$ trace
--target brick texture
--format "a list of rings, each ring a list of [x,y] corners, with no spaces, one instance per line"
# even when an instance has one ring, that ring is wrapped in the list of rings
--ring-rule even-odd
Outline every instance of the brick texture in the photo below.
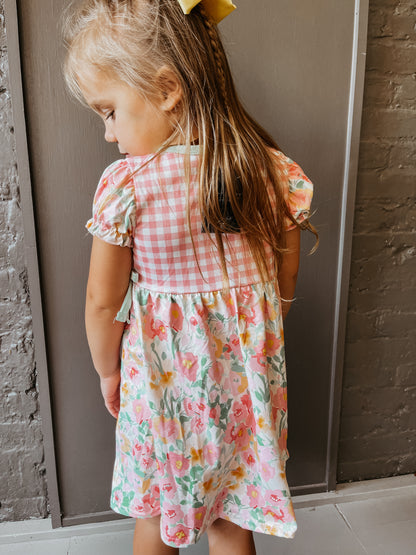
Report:
[[[368,479],[410,473],[416,471],[416,105],[416,2],[411,0],[370,0],[368,51],[353,243],[339,451],[338,481]]]
[[[1,371],[0,394],[0,439],[1,443],[0,472],[0,521],[45,517],[47,513],[46,485],[42,436],[36,385],[36,369],[34,359],[31,312],[23,245],[23,231],[10,94],[9,89],[5,30],[4,25],[3,0],[0,0],[0,365]]]

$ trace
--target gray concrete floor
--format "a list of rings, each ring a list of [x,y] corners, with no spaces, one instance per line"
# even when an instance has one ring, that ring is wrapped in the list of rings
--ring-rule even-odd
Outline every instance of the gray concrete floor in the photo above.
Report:
[[[261,534],[255,534],[255,541],[258,555],[416,555],[416,478],[412,475],[341,485],[335,492],[306,496],[294,497],[295,511],[298,523],[298,531],[293,541]],[[132,541],[134,521],[130,519],[51,530],[50,519],[0,524],[0,555],[130,555]],[[204,536],[198,544],[181,550],[181,555],[208,555],[208,540]]]

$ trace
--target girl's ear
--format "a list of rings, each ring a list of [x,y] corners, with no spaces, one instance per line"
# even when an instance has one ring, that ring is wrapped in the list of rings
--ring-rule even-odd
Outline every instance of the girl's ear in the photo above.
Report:
[[[160,104],[160,108],[164,111],[168,112],[173,111],[182,99],[182,88],[178,78],[174,72],[168,66],[164,66],[158,70],[156,77],[161,95]]]

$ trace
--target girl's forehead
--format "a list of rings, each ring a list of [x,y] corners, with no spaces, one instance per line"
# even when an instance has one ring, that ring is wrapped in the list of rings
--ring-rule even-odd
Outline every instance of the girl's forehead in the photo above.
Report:
[[[104,72],[103,72],[93,68],[87,71],[82,71],[82,73],[78,74],[77,79],[78,85],[87,103],[91,105],[96,104],[100,104],[100,102],[108,97],[110,92],[116,83],[115,79]]]

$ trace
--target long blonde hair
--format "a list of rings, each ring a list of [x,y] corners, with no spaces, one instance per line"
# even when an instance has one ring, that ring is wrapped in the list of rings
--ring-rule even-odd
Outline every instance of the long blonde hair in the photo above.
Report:
[[[277,272],[282,255],[285,251],[285,218],[317,235],[316,231],[308,220],[298,224],[291,215],[285,200],[283,185],[286,177],[278,159],[273,152],[278,146],[269,134],[248,114],[239,100],[217,27],[207,15],[202,5],[198,4],[189,15],[184,15],[177,0],[84,0],[76,10],[71,7],[65,15],[63,34],[68,51],[64,67],[65,78],[72,93],[82,101],[82,95],[78,81],[86,67],[95,68],[115,76],[133,87],[151,102],[160,90],[160,85],[155,78],[160,68],[166,66],[174,72],[182,89],[178,124],[168,142],[160,148],[159,153],[178,138],[186,145],[191,146],[196,128],[201,149],[199,176],[199,204],[204,230],[212,234],[219,253],[224,279],[228,284],[228,276],[225,251],[228,233],[239,232],[244,236],[263,281],[274,279],[266,253],[267,244],[274,256],[273,274]],[[186,172],[189,184],[190,162],[188,157]],[[232,215],[231,219],[225,215],[225,206]]]

